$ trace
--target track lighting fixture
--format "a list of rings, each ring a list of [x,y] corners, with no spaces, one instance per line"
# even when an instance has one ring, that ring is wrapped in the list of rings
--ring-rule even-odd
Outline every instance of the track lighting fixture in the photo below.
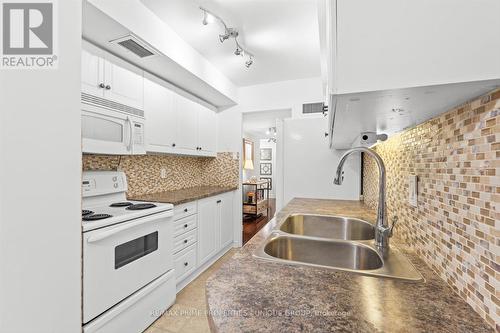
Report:
[[[213,22],[217,20],[221,23],[224,29],[224,33],[219,34],[219,42],[223,43],[230,38],[234,39],[236,46],[234,53],[237,56],[243,56],[248,57],[245,63],[246,68],[248,68],[253,64],[254,60],[254,56],[240,45],[238,41],[239,32],[236,29],[228,27],[222,19],[218,16],[209,11],[203,7],[199,7],[203,12],[203,19],[202,24],[206,25]]]

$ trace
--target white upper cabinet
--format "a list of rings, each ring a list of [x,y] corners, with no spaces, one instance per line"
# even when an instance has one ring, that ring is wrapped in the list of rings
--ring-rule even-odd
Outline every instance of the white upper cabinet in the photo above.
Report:
[[[144,86],[144,108],[147,125],[146,130],[146,138],[148,149],[151,152],[198,156],[207,156],[212,157],[216,156],[216,113],[202,105],[194,102],[183,96],[163,86],[152,79],[146,78]]]
[[[105,72],[104,76],[105,80],[105,98],[116,102],[140,109],[143,109],[143,75],[134,72],[135,68],[131,65],[117,58],[107,55],[104,65]]]
[[[205,152],[216,152],[216,130],[217,132],[216,123],[216,113],[209,109],[203,106],[199,105],[198,108],[198,146],[200,151]]]
[[[81,86],[82,92],[98,97],[139,109],[143,109],[143,80],[142,71],[134,66],[98,48],[87,42],[83,42],[82,59],[82,73]]]
[[[170,149],[174,147],[176,139],[177,123],[177,113],[174,109],[174,93],[168,89],[149,79],[144,79],[144,106],[146,121],[146,137],[149,145],[148,150],[158,152],[171,152]]]
[[[104,97],[104,52],[96,48],[89,45],[88,47],[82,49],[82,57],[81,88],[83,92],[96,96],[100,97]]]
[[[500,39],[498,35],[500,24],[498,17],[500,10],[500,1],[494,0],[473,1],[467,0],[420,0],[387,0],[383,1],[343,0],[327,1],[326,6],[327,18],[322,29],[327,29],[321,46],[327,48],[328,85],[331,94],[342,94],[464,82],[496,79],[500,78]]]
[[[360,144],[359,136],[366,132],[384,133],[390,135],[428,120],[454,107],[488,92],[500,86],[500,21],[497,16],[500,11],[500,0],[471,1],[467,0],[392,0],[376,1],[354,0],[320,0],[320,34],[322,74],[328,102],[330,146],[336,149],[346,149]]]
[[[442,0],[438,1],[426,0],[394,0],[376,1],[354,0],[327,1],[327,26],[321,29],[327,29],[325,45],[328,49],[328,56],[333,63],[329,64],[330,77],[328,81],[331,94],[340,94],[433,85],[496,79],[500,78],[500,40],[497,35],[500,30],[500,21],[497,16],[500,11],[500,2],[496,0],[473,1],[467,0]]]
[[[176,148],[187,150],[196,151],[198,146],[197,134],[198,124],[198,104],[195,103],[180,95],[176,95],[174,99],[174,107],[178,115],[177,120],[177,129]]]

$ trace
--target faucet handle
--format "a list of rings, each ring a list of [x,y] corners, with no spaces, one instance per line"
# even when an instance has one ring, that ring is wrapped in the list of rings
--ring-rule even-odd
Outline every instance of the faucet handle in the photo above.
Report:
[[[387,236],[392,237],[393,235],[393,230],[398,221],[398,216],[394,216],[392,219],[392,223],[389,230],[389,235]]]

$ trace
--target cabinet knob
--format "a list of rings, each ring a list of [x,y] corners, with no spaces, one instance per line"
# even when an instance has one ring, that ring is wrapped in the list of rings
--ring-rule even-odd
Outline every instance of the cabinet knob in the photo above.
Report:
[[[185,207],[184,212],[188,212],[188,209],[186,208]]]
[[[97,86],[100,88],[105,88],[105,87],[104,83],[101,83]]]
[[[186,224],[185,223],[184,228],[187,228],[188,226],[188,224]]]
[[[184,266],[188,266],[188,262],[186,262],[185,261]]]
[[[110,85],[106,85],[105,88],[106,90],[110,90],[111,88],[111,86]]]
[[[188,243],[188,242],[187,238],[185,241],[184,239],[184,243]]]
[[[175,147],[177,145],[174,143],[173,142],[172,147]]]

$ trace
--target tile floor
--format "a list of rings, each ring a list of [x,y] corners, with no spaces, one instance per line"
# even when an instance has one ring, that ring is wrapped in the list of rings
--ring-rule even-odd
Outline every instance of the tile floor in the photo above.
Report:
[[[207,309],[205,291],[205,285],[208,278],[226,261],[232,257],[236,249],[231,249],[222,257],[186,287],[177,295],[176,302],[169,310],[149,327],[144,333],[187,333],[194,332],[199,333],[210,332],[207,315]]]

